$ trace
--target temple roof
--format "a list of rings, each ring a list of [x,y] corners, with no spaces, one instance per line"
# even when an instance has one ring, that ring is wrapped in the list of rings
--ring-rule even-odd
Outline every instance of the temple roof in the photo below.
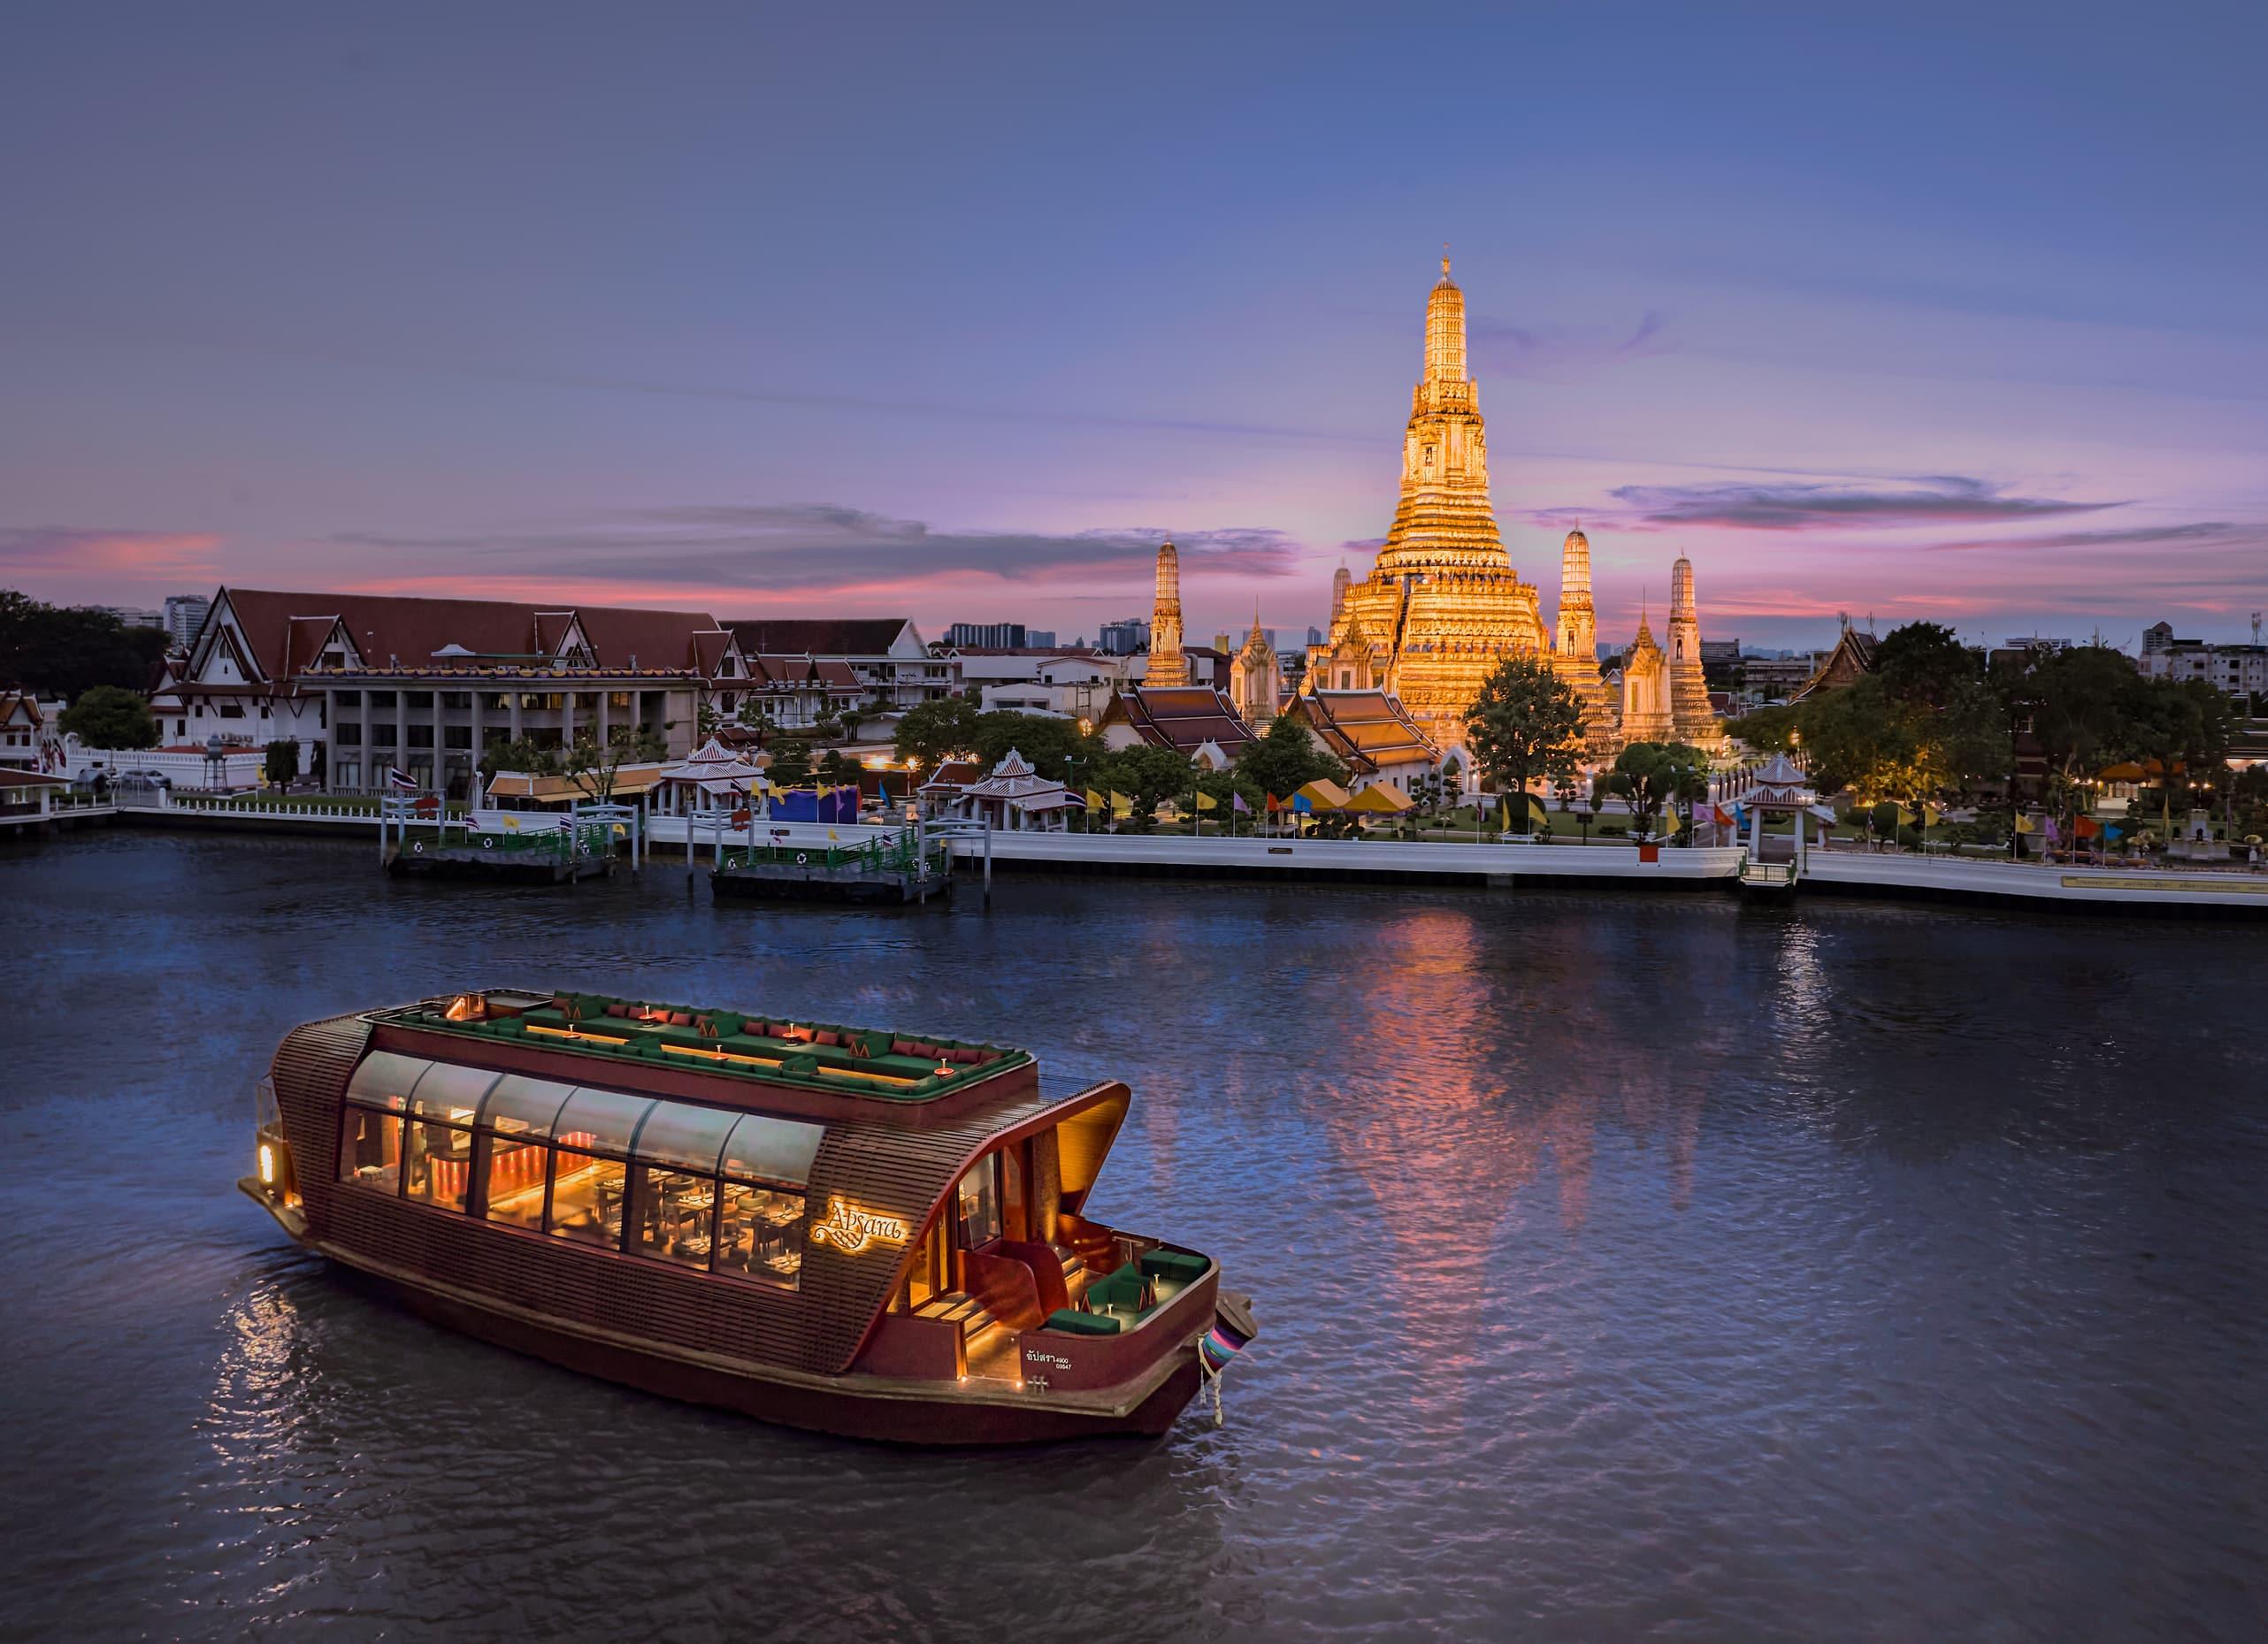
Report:
[[[1213,743],[1232,759],[1242,746],[1258,740],[1257,733],[1240,717],[1227,693],[1209,686],[1144,686],[1119,691],[1106,709],[1100,724],[1126,723],[1145,742],[1191,756],[1208,741]]]

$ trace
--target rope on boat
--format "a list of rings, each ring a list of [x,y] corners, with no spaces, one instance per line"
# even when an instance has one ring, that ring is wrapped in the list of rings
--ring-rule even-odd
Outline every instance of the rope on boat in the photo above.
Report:
[[[1213,1425],[1217,1429],[1224,1426],[1225,1421],[1222,1387],[1224,1370],[1214,1370],[1200,1351],[1199,1357],[1199,1366],[1211,1388],[1213,1405]]]

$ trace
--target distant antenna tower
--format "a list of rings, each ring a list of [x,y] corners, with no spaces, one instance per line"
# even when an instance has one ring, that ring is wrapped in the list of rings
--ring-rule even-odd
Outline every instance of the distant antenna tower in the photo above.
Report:
[[[2261,635],[2263,621],[2263,613],[2257,610],[2251,614],[2252,644],[2257,647],[2261,643]]]

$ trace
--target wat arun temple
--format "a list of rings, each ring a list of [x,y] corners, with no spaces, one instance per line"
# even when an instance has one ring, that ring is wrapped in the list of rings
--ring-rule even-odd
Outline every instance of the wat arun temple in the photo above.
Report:
[[[1590,577],[1590,544],[1580,530],[1565,539],[1558,621],[1547,628],[1537,589],[1517,575],[1503,544],[1490,498],[1485,429],[1475,383],[1467,374],[1465,302],[1446,256],[1428,302],[1423,373],[1415,386],[1404,442],[1399,502],[1387,537],[1366,577],[1338,571],[1327,638],[1307,650],[1307,691],[1382,690],[1395,696],[1444,753],[1463,745],[1465,715],[1503,656],[1534,654],[1566,681],[1582,704],[1587,756],[1605,761],[1628,741],[1677,739],[1714,751],[1725,741],[1721,723],[1712,714],[1700,662],[1700,635],[1690,561],[1676,561],[1665,652],[1644,621],[1626,656],[1620,700],[1612,698],[1598,667]]]

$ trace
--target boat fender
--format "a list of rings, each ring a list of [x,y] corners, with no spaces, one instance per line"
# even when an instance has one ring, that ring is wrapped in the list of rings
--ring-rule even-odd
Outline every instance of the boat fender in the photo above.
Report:
[[[424,842],[420,840],[412,843],[411,847],[412,853],[423,853],[425,846]]]
[[[482,845],[483,850],[494,850],[495,842],[492,837],[483,839]]]
[[[807,853],[798,852],[795,860],[798,866],[808,866],[808,857]]]

